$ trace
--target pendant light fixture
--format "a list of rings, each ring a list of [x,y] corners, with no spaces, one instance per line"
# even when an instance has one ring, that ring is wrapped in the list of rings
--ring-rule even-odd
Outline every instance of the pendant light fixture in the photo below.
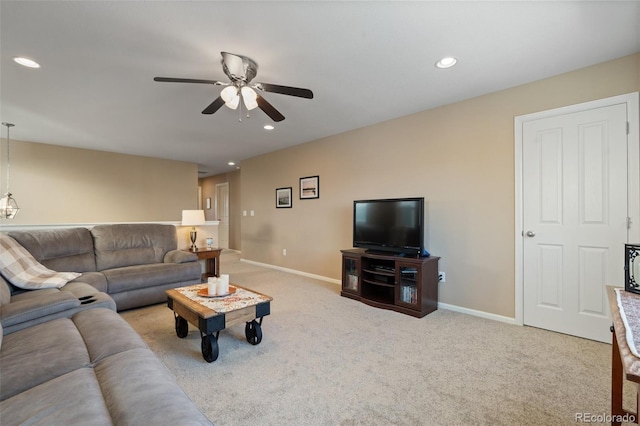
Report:
[[[7,190],[4,196],[0,200],[0,218],[12,219],[18,214],[19,208],[16,202],[9,190],[10,164],[10,144],[9,129],[15,125],[11,123],[3,122],[1,124],[7,128],[7,169],[6,186]]]

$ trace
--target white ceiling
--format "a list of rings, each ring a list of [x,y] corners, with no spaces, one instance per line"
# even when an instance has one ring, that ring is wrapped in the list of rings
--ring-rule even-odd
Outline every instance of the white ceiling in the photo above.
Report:
[[[0,119],[15,124],[10,138],[44,143],[195,162],[201,170],[211,174],[229,171],[228,161],[240,162],[253,156],[559,74],[640,51],[640,1],[450,1],[444,2],[364,1],[342,2],[316,1],[277,2],[207,1],[0,1]],[[260,64],[256,81],[313,89],[316,98],[311,100],[264,92],[263,96],[287,118],[270,132],[261,128],[271,120],[260,110],[251,111],[251,117],[238,122],[238,112],[222,107],[215,115],[204,115],[200,112],[217,97],[222,86],[153,82],[154,76],[227,80],[220,66],[221,50],[248,56]],[[459,64],[450,70],[436,69],[433,63],[446,54],[458,57]],[[35,59],[43,66],[36,70],[21,67],[11,60],[18,55]]]

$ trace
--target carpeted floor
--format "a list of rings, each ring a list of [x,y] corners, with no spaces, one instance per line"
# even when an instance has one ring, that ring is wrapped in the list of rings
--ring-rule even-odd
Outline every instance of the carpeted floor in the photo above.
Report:
[[[172,312],[164,304],[123,312],[123,316],[139,333],[172,373],[186,392],[214,423],[221,426],[252,425],[573,425],[580,413],[603,416],[610,412],[610,345],[528,327],[514,326],[441,309],[421,319],[371,307],[339,296],[339,286],[239,261],[238,253],[224,251],[221,262],[222,272],[230,274],[232,282],[272,296],[271,315],[264,318],[262,343],[254,347],[245,341],[243,323],[222,331],[219,339],[220,357],[210,365],[201,358],[199,331],[192,325],[186,339],[176,337]],[[625,385],[625,399],[633,401],[633,389]]]

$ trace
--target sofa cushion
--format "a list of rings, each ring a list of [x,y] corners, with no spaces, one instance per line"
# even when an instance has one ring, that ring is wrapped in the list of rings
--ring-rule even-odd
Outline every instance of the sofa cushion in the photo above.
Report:
[[[210,421],[200,412],[194,409],[193,403],[179,386],[163,364],[159,360],[149,349],[134,349],[107,358],[95,366],[95,373],[101,385],[106,403],[113,419],[113,424],[120,425],[211,425]]]
[[[200,264],[196,262],[178,264],[174,263],[160,263],[122,267],[103,271],[108,283],[108,292],[112,294],[126,291],[159,286],[164,284],[177,283],[185,281],[195,281],[194,276],[199,278],[200,274]]]
[[[97,225],[90,230],[94,240],[97,271],[103,271],[109,269],[135,265],[141,265],[155,263],[162,263],[166,252],[177,249],[177,238],[175,226],[158,224],[116,224],[114,225]]]
[[[146,344],[138,334],[133,332],[130,325],[120,316],[111,310],[102,308],[97,308],[77,313],[72,317],[72,321],[83,339],[88,349],[90,360],[93,365],[112,355],[132,349],[148,348]]]
[[[109,411],[105,404],[101,388],[95,376],[94,370],[90,368],[82,368],[53,379],[0,402],[0,411],[2,415],[2,424],[11,425],[40,425],[44,426],[55,425],[113,425]]]
[[[0,389],[0,400],[4,400],[47,381],[77,369],[88,366],[90,361],[86,346],[81,334],[69,319],[57,319],[16,332],[5,336],[0,358],[0,364],[2,368],[2,385]]]
[[[13,231],[8,234],[17,241],[31,253],[35,259],[50,269],[58,271],[91,272],[96,270],[93,241],[90,231],[86,228],[69,228],[65,229],[22,231]]]
[[[48,269],[38,262],[35,259],[31,254],[14,239],[5,234],[0,233],[0,272],[9,282],[18,287],[26,289],[55,288],[59,288],[65,285],[69,281],[78,277],[81,273],[71,272],[58,272]]]

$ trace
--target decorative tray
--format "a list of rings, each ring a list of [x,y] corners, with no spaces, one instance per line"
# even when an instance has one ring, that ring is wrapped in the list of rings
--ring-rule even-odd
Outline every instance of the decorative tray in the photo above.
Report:
[[[208,288],[206,287],[202,289],[197,292],[197,295],[203,297],[212,298],[225,297],[230,295],[236,292],[236,287],[230,286],[229,287],[229,292],[228,292],[224,294],[214,294],[212,295],[208,293]]]

